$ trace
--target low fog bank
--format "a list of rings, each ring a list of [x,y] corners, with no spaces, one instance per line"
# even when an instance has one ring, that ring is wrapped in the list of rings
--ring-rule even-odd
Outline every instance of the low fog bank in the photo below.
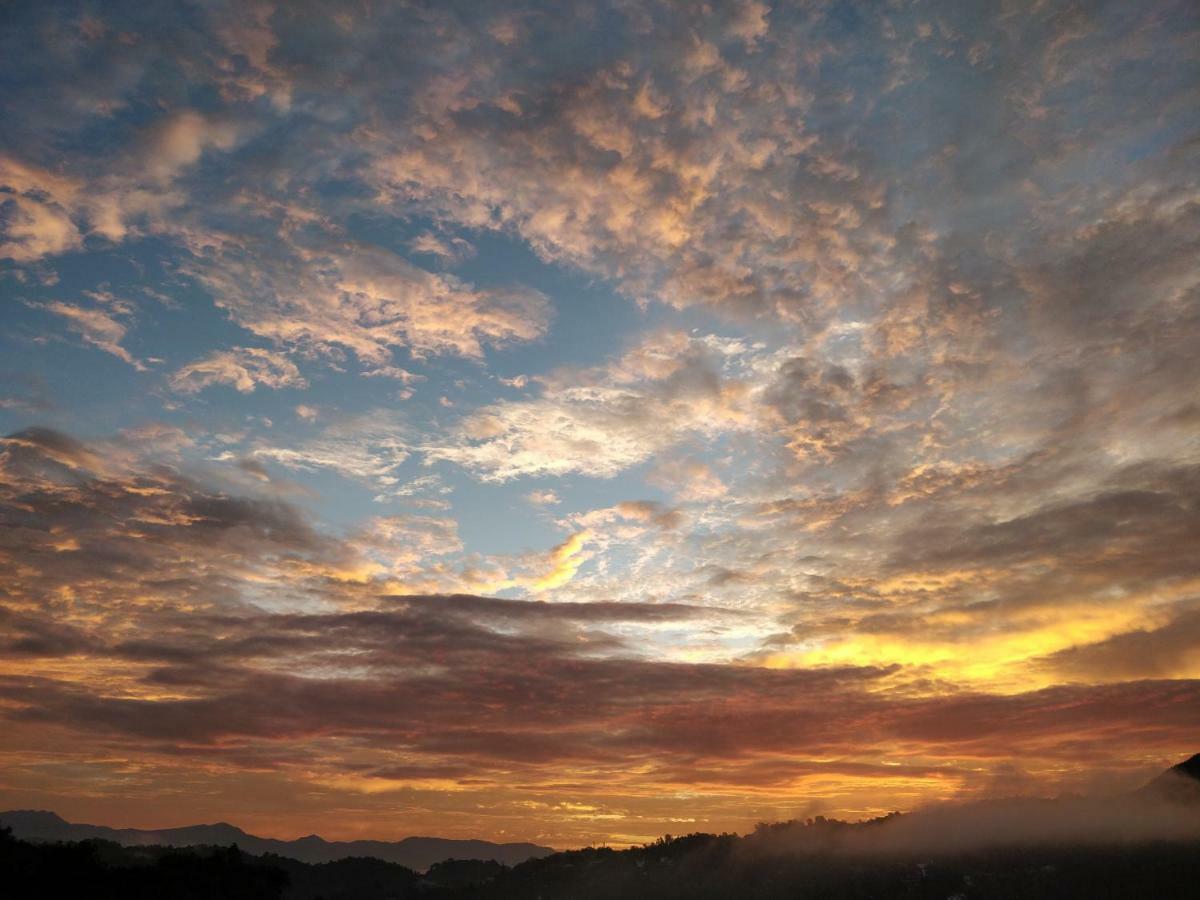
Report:
[[[1012,799],[936,805],[855,824],[821,819],[761,826],[743,842],[746,848],[764,852],[839,852],[849,854],[939,854],[1028,845],[1085,846],[1200,840],[1200,802],[1183,802],[1177,797],[1141,792],[1111,797],[1065,797],[1053,799]]]
[[[1186,840],[1200,838],[1200,809],[1183,807],[1165,801],[1122,798],[1073,798],[1050,800],[1008,800],[923,809],[885,823],[878,833],[864,832],[865,848],[908,850],[928,849],[965,850],[981,847],[1037,843],[1064,844],[1133,843],[1161,840]]]

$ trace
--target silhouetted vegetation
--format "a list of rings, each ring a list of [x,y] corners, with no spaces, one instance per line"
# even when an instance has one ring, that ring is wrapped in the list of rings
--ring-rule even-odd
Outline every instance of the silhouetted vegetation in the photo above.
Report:
[[[15,840],[7,828],[0,831],[0,893],[11,898],[84,898],[95,900],[151,900],[174,897],[183,900],[208,900],[215,897],[230,900],[271,900],[284,897],[289,878],[283,870],[232,848],[207,848],[187,851],[167,848],[134,849],[99,841],[47,844],[36,844]]]
[[[1200,842],[1114,847],[1013,847],[938,857],[837,853],[820,847],[841,829],[862,827],[832,822],[816,825],[808,847],[783,851],[777,842],[761,840],[761,833],[741,838],[731,835],[692,835],[622,852],[602,849],[560,854],[519,865],[480,898],[560,898],[587,900],[624,897],[767,900],[771,898],[1014,898],[1191,898],[1200,882]],[[776,827],[794,831],[795,823]]]
[[[389,900],[463,898],[489,900],[671,898],[771,900],[775,898],[981,898],[1194,898],[1200,879],[1200,840],[1098,846],[1020,845],[943,854],[844,852],[843,840],[870,832],[895,817],[870,822],[854,824],[824,819],[763,825],[747,836],[692,834],[625,850],[590,848],[559,853],[510,867],[494,862],[452,860],[437,864],[424,874],[372,858],[350,858],[323,864],[308,864],[277,856],[252,857],[234,848],[126,848],[102,841],[50,844],[25,843],[0,830],[0,865],[6,897],[163,898],[295,898],[299,900]]]

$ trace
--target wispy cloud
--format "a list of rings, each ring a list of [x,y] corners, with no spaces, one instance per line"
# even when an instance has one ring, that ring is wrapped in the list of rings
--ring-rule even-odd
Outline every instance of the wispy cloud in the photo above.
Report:
[[[82,337],[85,342],[113,355],[140,371],[145,371],[146,367],[141,361],[134,358],[121,344],[127,334],[128,326],[121,318],[129,317],[134,310],[130,304],[107,295],[93,295],[100,301],[98,305],[90,307],[75,305],[59,301],[53,301],[43,305],[44,309],[66,320],[68,327]]]
[[[171,385],[175,390],[185,393],[195,393],[213,385],[226,384],[243,393],[253,392],[259,385],[270,388],[304,388],[307,383],[294,363],[281,354],[259,348],[235,348],[225,351],[218,351],[204,358],[185,365],[171,376]]]

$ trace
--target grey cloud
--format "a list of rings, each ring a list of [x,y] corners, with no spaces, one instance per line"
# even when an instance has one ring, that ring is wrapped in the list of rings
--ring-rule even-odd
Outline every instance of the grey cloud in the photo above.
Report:
[[[1038,661],[1042,666],[1060,676],[1090,680],[1100,680],[1172,677],[1182,671],[1187,671],[1200,656],[1200,612],[1193,608],[1195,603],[1184,603],[1180,612],[1160,627],[1137,629],[1118,634],[1105,640],[1059,651]]]
[[[710,606],[679,603],[652,603],[639,604],[607,601],[573,602],[562,603],[541,601],[511,600],[465,595],[436,595],[427,597],[404,596],[388,598],[407,605],[415,604],[428,608],[427,612],[445,615],[465,616],[487,620],[607,622],[666,622],[743,615],[739,611]]]

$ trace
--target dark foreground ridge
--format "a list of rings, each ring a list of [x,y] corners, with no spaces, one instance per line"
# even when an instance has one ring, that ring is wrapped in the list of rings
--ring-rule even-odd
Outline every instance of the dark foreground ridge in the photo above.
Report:
[[[773,900],[777,898],[997,898],[1194,898],[1200,879],[1200,803],[1192,802],[1200,774],[1195,757],[1138,791],[1118,798],[1001,801],[935,809],[855,823],[818,818],[761,826],[748,836],[693,834],[622,851],[594,848],[556,853],[509,866],[496,861],[450,860],[432,865],[426,873],[375,858],[349,858],[314,865],[272,854],[256,855],[235,847],[122,846],[103,839],[70,843],[25,841],[0,831],[0,881],[6,896],[116,898],[276,898],[292,900],[385,900],[476,898],[483,900],[608,900],[618,898],[669,898]]]

